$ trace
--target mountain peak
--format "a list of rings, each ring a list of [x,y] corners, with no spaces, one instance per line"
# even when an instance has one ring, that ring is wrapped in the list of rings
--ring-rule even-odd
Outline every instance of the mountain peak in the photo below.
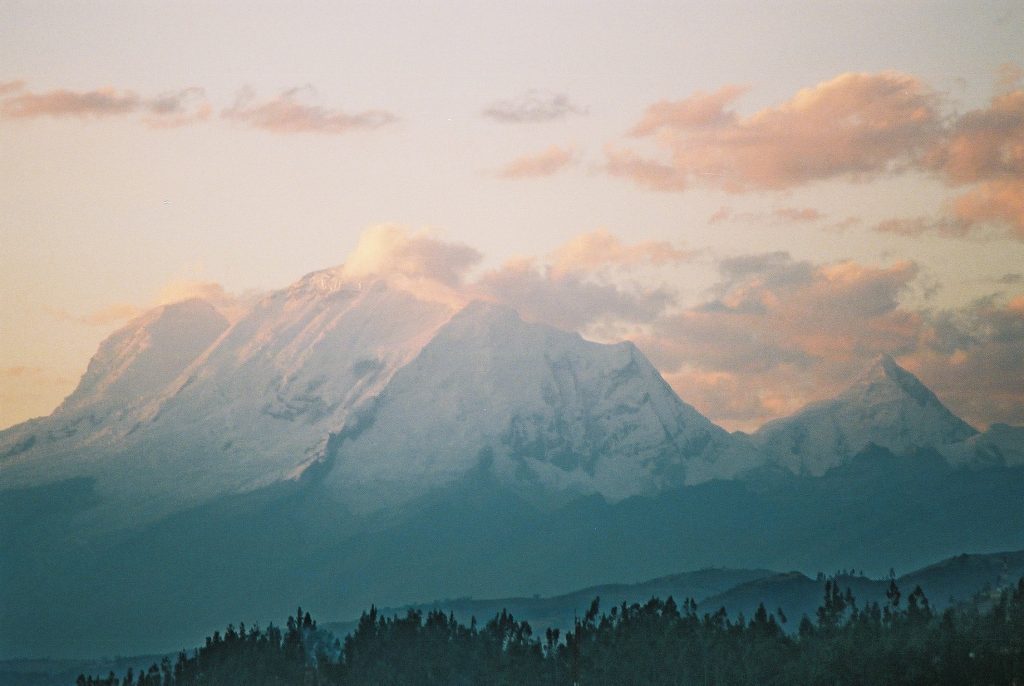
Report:
[[[819,475],[836,466],[872,443],[896,452],[903,452],[915,447],[938,447],[961,441],[978,432],[946,408],[935,394],[913,374],[902,367],[889,354],[881,354],[847,388],[833,399],[812,404],[792,416],[770,422],[756,432],[757,439],[777,461],[795,471]]]
[[[143,396],[157,392],[174,380],[177,375],[228,328],[228,321],[212,304],[198,297],[156,307],[134,319],[102,342],[76,389],[62,404],[57,412],[66,412],[98,403],[112,403],[123,407]]]
[[[907,397],[923,407],[928,406],[948,412],[937,396],[913,374],[898,364],[890,354],[882,353],[872,362],[840,397],[858,398],[858,402],[869,404],[891,401],[893,394]]]
[[[457,313],[408,365],[399,370],[371,408],[354,419],[337,440],[327,481],[351,507],[373,509],[456,479],[481,467],[503,482],[532,494],[597,493],[612,501],[686,483],[731,476],[757,462],[753,451],[678,399],[647,359],[631,344],[601,344],[543,324],[525,322],[508,306],[476,301]]]

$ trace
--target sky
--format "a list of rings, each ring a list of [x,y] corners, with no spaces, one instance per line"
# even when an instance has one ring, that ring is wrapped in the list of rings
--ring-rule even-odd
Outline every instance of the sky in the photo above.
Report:
[[[521,2],[409,3],[387,2],[59,2],[2,0],[0,9],[0,428],[48,413],[73,389],[101,340],[150,307],[199,294],[236,311],[257,293],[286,286],[306,273],[372,255],[376,271],[412,271],[473,296],[510,303],[524,315],[601,340],[633,339],[683,399],[726,428],[747,430],[837,392],[877,355],[887,352],[920,377],[953,410],[981,429],[997,421],[1024,425],[1024,9],[1018,2]]]

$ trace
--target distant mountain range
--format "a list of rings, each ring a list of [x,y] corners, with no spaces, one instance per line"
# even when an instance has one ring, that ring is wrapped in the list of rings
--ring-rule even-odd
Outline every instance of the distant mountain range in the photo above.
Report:
[[[741,615],[750,620],[760,603],[776,615],[780,609],[786,620],[784,630],[796,631],[802,617],[815,618],[815,612],[822,603],[825,582],[830,579],[844,590],[850,588],[860,609],[872,602],[886,605],[890,579],[869,578],[856,569],[838,570],[812,578],[798,571],[783,573],[760,569],[709,569],[675,574],[632,584],[604,584],[550,597],[518,597],[487,599],[469,598],[438,600],[395,608],[378,608],[379,614],[404,616],[410,609],[426,613],[431,610],[453,613],[459,621],[468,624],[473,617],[482,623],[506,609],[518,619],[528,621],[534,629],[557,628],[563,633],[572,629],[575,619],[582,618],[596,597],[605,610],[625,604],[644,603],[652,598],[666,599],[671,596],[679,603],[688,598],[697,601],[699,614],[712,613],[724,608],[733,620]],[[922,587],[932,609],[940,612],[947,607],[969,603],[1015,585],[1024,575],[1024,550],[981,555],[963,554],[893,578],[905,598],[917,587]],[[343,636],[355,629],[357,620],[323,624],[336,635]]]
[[[254,619],[282,616],[299,599],[339,616],[366,606],[461,594],[550,593],[612,578],[637,579],[700,566],[830,569],[854,559],[872,570],[912,566],[965,550],[987,552],[1024,547],[1024,428],[996,425],[981,434],[951,413],[929,389],[887,355],[879,359],[836,398],[766,425],[752,435],[722,430],[677,396],[635,345],[590,343],[575,334],[524,321],[507,307],[418,294],[385,279],[354,284],[337,268],[312,274],[260,300],[233,322],[201,299],[166,305],[147,313],[104,341],[75,392],[51,415],[0,432],[0,656],[161,651],[232,615]],[[162,619],[140,634],[135,621],[151,614]]]
[[[690,597],[698,602],[697,614],[714,613],[722,608],[734,622],[741,615],[750,620],[761,603],[781,620],[784,631],[796,632],[804,615],[814,621],[816,609],[821,605],[826,578],[853,592],[859,608],[875,601],[884,607],[890,580],[868,578],[855,570],[841,570],[811,578],[799,572],[781,573],[763,569],[711,568],[675,574],[632,584],[603,584],[549,597],[534,596],[485,599],[459,598],[395,607],[376,608],[380,617],[404,616],[410,611],[426,612],[440,610],[468,626],[474,618],[480,626],[504,610],[510,612],[517,620],[529,622],[536,636],[553,627],[563,635],[572,630],[575,620],[583,617],[596,597],[603,611],[626,604],[644,604],[652,598],[674,598],[678,605]],[[922,587],[933,610],[940,612],[951,606],[977,607],[983,611],[1002,590],[1015,585],[1024,575],[1024,550],[983,555],[962,554],[894,578],[904,599],[917,587]],[[79,673],[122,673],[132,667],[136,672],[161,661],[162,654],[127,657],[113,657],[78,660],[70,659],[0,660],[0,683],[39,686],[69,686]],[[341,640],[355,629],[359,620],[336,622],[320,621],[319,626]]]

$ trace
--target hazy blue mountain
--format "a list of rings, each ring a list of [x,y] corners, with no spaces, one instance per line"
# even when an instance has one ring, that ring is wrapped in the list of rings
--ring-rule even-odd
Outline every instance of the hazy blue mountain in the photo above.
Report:
[[[583,616],[596,596],[604,610],[623,604],[643,603],[655,596],[663,600],[671,596],[680,604],[689,597],[698,602],[698,613],[712,613],[723,607],[734,618],[742,613],[749,620],[762,602],[771,613],[781,608],[787,620],[785,629],[795,632],[803,615],[814,619],[816,609],[821,605],[826,580],[833,580],[843,590],[850,588],[860,608],[873,601],[885,605],[889,578],[870,578],[853,569],[832,571],[812,578],[800,572],[781,573],[763,569],[710,569],[675,574],[631,584],[604,584],[554,596],[511,597],[486,599],[464,598],[437,600],[392,608],[377,608],[382,615],[403,615],[411,609],[422,611],[440,610],[453,613],[459,621],[467,623],[474,617],[481,622],[506,609],[518,619],[528,621],[534,629],[559,628],[563,633],[572,628],[575,619]],[[970,601],[977,594],[1015,585],[1024,574],[1024,550],[986,554],[962,554],[894,578],[905,599],[918,585],[924,590],[932,608],[940,611],[951,605]],[[354,620],[324,625],[337,635],[344,635],[356,627]]]
[[[128,534],[88,543],[60,538],[66,521],[89,511],[91,496],[87,482],[69,482],[39,493],[0,492],[2,511],[25,512],[26,503],[67,502],[50,513],[43,504],[21,519],[21,537],[3,550],[0,567],[4,583],[0,616],[0,655],[94,656],[99,654],[156,652],[196,643],[226,620],[265,623],[287,615],[299,601],[322,617],[352,617],[371,604],[395,607],[431,598],[556,595],[616,579],[625,583],[714,566],[753,569],[796,569],[807,575],[854,566],[875,577],[891,568],[909,569],[968,550],[981,553],[1024,548],[1024,469],[999,467],[957,470],[935,453],[900,456],[875,447],[817,479],[777,473],[739,480],[716,480],[611,503],[596,495],[541,507],[505,486],[484,464],[455,482],[394,508],[363,515],[349,513],[317,475],[214,500]],[[138,632],[139,616],[160,618]],[[62,542],[59,546],[38,545],[49,537]]]
[[[850,589],[860,608],[873,601],[884,607],[889,586],[889,579],[869,578],[850,568],[838,573],[831,571],[823,578],[810,578],[799,571],[762,577],[739,585],[716,595],[704,598],[699,604],[700,611],[712,612],[723,606],[733,617],[742,612],[749,619],[762,601],[770,612],[781,607],[788,620],[787,630],[795,631],[802,616],[814,619],[816,610],[822,603],[824,585],[827,577],[838,584],[841,590]],[[962,554],[896,577],[895,581],[901,592],[903,608],[909,595],[918,585],[923,590],[933,610],[941,611],[952,605],[969,602],[978,594],[1015,585],[1024,575],[1024,550],[986,554]]]

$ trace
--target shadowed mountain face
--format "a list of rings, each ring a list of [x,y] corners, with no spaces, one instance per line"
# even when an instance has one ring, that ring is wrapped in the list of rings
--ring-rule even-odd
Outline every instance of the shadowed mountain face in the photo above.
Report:
[[[889,355],[882,355],[843,393],[833,399],[812,405],[792,416],[770,422],[755,432],[754,439],[776,462],[795,472],[819,476],[872,443],[901,453],[921,447],[939,447],[962,441],[978,432],[953,414],[914,375],[902,368]]]
[[[321,616],[347,616],[373,603],[395,605],[432,597],[554,593],[614,579],[629,581],[707,566],[814,570],[839,568],[852,559],[876,572],[909,567],[966,550],[987,551],[1024,547],[1024,479],[1018,428],[998,426],[979,436],[907,372],[885,357],[839,397],[767,426],[754,437],[724,432],[675,395],[647,359],[630,343],[606,345],[523,320],[507,307],[424,298],[386,281],[349,284],[339,270],[325,270],[262,299],[232,324],[201,300],[158,308],[105,341],[76,392],[52,415],[0,433],[0,655],[84,655],[167,650],[194,643],[226,618],[263,621],[286,614],[297,601],[321,607]],[[160,617],[140,633],[138,617]]]

